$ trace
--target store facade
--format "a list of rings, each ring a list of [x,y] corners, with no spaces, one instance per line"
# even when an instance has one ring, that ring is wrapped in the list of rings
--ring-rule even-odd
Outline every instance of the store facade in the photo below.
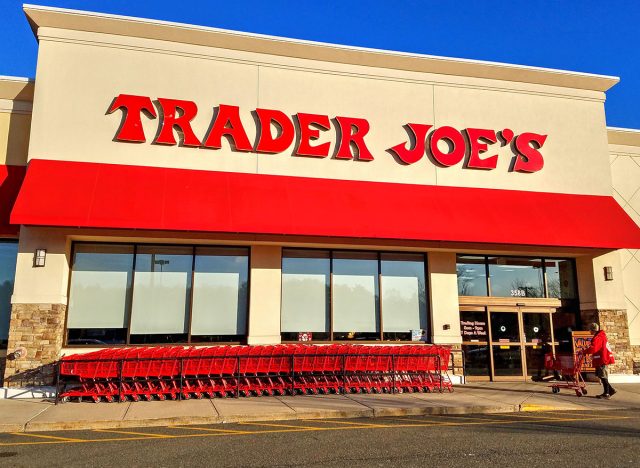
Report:
[[[640,229],[634,217],[633,171],[617,169],[615,158],[636,164],[639,145],[636,133],[605,128],[604,95],[618,78],[515,66],[367,50],[28,5],[24,9],[40,44],[35,82],[1,79],[5,147],[6,205],[1,249],[11,312],[5,297],[6,353],[5,385],[20,385],[20,379],[64,355],[109,346],[256,344],[298,341],[376,343],[385,342],[450,344],[465,352],[468,374],[481,379],[530,378],[539,371],[542,352],[568,346],[571,332],[597,320],[608,330],[620,359],[617,371],[631,373],[639,339],[626,314],[635,300],[633,267],[626,269],[640,247]]]

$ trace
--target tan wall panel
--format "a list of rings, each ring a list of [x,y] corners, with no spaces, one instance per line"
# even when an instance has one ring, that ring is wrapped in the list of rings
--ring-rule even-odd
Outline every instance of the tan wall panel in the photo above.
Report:
[[[21,228],[16,267],[16,277],[12,299],[12,303],[41,304],[66,304],[69,269],[69,260],[68,256],[70,240],[64,235],[51,229],[21,226]],[[35,250],[41,248],[47,250],[45,267],[34,267],[33,262]]]
[[[26,165],[29,143],[29,139],[31,120],[31,114],[4,112],[0,109],[0,165]]]
[[[251,246],[251,256],[249,312],[249,323],[248,344],[275,344],[280,342],[281,280],[281,248],[277,246]]]
[[[457,283],[456,264],[456,254],[443,252],[429,252],[428,257],[429,290],[431,321],[431,331],[433,343],[452,344],[461,343],[460,320]],[[448,330],[443,329],[445,325],[450,325]]]
[[[640,146],[609,145],[613,195],[631,218],[640,226]],[[622,276],[624,284],[624,291],[629,329],[629,336],[632,345],[640,345],[640,249],[624,249],[619,251],[621,260]]]
[[[442,168],[437,169],[437,183],[442,185],[500,188],[519,190],[610,195],[607,141],[603,104],[599,102],[525,94],[436,86],[434,91],[436,126],[450,125],[459,129],[476,127],[497,130],[508,128],[518,134],[529,132],[549,135],[541,150],[545,164],[542,170],[533,174],[508,171],[514,153],[509,146],[490,145],[491,150],[499,149],[498,168],[490,171],[476,170],[462,170],[458,167]],[[493,151],[483,154],[487,156],[497,153]],[[527,215],[525,206],[522,214]]]
[[[425,184],[435,184],[435,167],[428,164],[400,165],[387,150],[391,146],[408,141],[408,135],[402,126],[409,122],[433,124],[433,87],[427,84],[400,82],[376,78],[354,77],[334,74],[261,67],[260,72],[260,107],[280,109],[291,116],[299,112],[327,115],[332,119],[336,116],[363,118],[369,121],[371,128],[365,139],[368,148],[374,157],[374,161],[341,160],[333,159],[337,144],[337,135],[334,122],[330,131],[323,132],[319,143],[332,142],[328,158],[292,157],[294,144],[284,154],[259,156],[259,172],[285,175]]]
[[[243,109],[243,123],[249,132],[255,126],[249,111],[257,106],[257,67],[247,65],[138,51],[46,41],[40,45],[34,112],[33,131],[29,156],[33,158],[139,165],[241,172],[256,172],[256,154],[232,153],[227,146],[220,150],[214,150],[150,144],[157,131],[158,120],[142,119],[148,143],[125,143],[112,141],[121,122],[122,110],[105,115],[113,99],[121,93],[195,101],[200,109],[192,124],[195,134],[203,140],[213,116],[213,107],[221,103],[237,105]]]

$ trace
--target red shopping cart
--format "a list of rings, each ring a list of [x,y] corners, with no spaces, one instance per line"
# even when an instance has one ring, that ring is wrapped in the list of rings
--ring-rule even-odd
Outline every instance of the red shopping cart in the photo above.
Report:
[[[553,393],[559,393],[561,388],[574,390],[578,397],[587,394],[586,384],[582,376],[582,371],[584,363],[584,355],[581,353],[574,354],[570,353],[566,354],[556,354],[555,356],[551,353],[545,354],[545,368],[551,370],[557,371],[561,376],[564,382],[555,382],[550,385]]]

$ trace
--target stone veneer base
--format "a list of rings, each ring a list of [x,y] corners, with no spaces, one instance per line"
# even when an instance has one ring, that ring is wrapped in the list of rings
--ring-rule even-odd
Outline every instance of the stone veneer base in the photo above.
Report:
[[[3,384],[8,387],[19,387],[33,385],[50,385],[53,381],[53,368],[50,364],[58,360],[61,352],[63,342],[66,305],[62,304],[13,304],[10,317],[8,344],[8,353],[10,354],[19,347],[24,347],[27,351],[26,356],[15,359],[6,359]]]

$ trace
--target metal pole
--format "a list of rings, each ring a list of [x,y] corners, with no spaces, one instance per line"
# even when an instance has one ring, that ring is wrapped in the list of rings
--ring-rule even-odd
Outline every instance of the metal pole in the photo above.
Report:
[[[183,397],[183,362],[184,358],[180,356],[180,359],[179,364],[180,362],[179,371],[180,371],[179,382],[180,383],[179,388],[180,393],[179,394],[179,401],[182,401]]]
[[[55,400],[55,404],[56,406],[59,402],[60,385],[61,369],[61,361],[58,361],[56,365],[56,383]]]
[[[344,353],[342,356],[342,384],[343,382],[342,388],[342,392],[343,394],[347,394],[347,390],[346,369],[346,356]]]
[[[123,369],[124,359],[120,359],[122,360],[119,360],[118,379],[118,403],[122,403],[122,379]]]
[[[240,393],[240,357],[238,354],[237,358],[236,377],[236,388],[235,397],[239,399]]]
[[[291,385],[291,394],[293,397],[296,393],[295,384],[295,356],[293,353],[290,357],[290,365]]]
[[[437,356],[437,361],[439,377],[439,390],[442,394],[442,381],[443,381],[442,377],[441,358],[439,353]]]
[[[395,394],[396,392],[396,370],[395,361],[395,355],[391,354],[392,360],[392,394]]]

